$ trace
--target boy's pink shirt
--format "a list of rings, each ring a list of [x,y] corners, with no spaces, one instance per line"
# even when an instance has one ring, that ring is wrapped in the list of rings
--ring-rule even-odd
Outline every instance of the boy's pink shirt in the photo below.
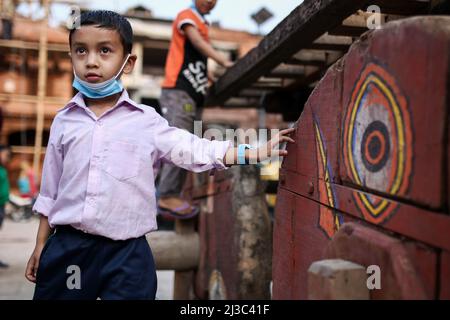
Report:
[[[40,192],[33,209],[47,217],[51,228],[60,225],[70,225],[85,232],[119,240],[139,237],[157,228],[156,219],[156,206],[154,178],[161,161],[167,161],[191,171],[198,172],[214,169],[222,170],[227,168],[221,161],[232,142],[202,139],[183,130],[171,126],[151,107],[137,104],[129,98],[128,93],[124,90],[116,106],[106,112],[99,118],[86,106],[81,93],[77,94],[65,107],[58,112],[52,124],[49,141],[45,157]]]

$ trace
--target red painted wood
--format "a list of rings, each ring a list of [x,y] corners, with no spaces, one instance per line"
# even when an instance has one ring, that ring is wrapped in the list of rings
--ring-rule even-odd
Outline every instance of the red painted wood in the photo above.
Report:
[[[276,212],[274,224],[272,272],[273,272],[273,276],[272,299],[290,299],[293,295],[292,279],[295,277],[295,263],[294,259],[295,241],[294,237],[295,229],[294,219],[295,201],[295,196],[291,193],[283,189],[279,189],[277,195]]]
[[[450,216],[442,213],[438,213],[420,208],[415,206],[397,202],[392,200],[370,194],[377,201],[387,201],[390,205],[395,206],[395,210],[391,217],[384,222],[382,228],[401,234],[412,239],[420,241],[435,247],[450,250]],[[332,184],[331,185],[338,200],[338,204],[337,208],[341,211],[360,219],[364,219],[359,209],[355,203],[355,194],[369,194],[358,190],[340,185]],[[316,191],[312,196],[308,192],[308,186],[312,180],[311,178],[290,172],[286,176],[286,180],[284,188],[298,194],[309,198],[315,201],[319,201]]]
[[[385,271],[386,289],[372,294],[373,299],[405,298],[429,299],[450,297],[450,216],[448,210],[449,188],[450,131],[448,123],[450,33],[448,17],[427,17],[399,21],[364,36],[337,65],[330,69],[311,95],[297,124],[296,143],[289,146],[289,154],[281,169],[274,235],[274,258],[273,263],[274,299],[306,299],[306,274],[311,262],[328,257],[342,257],[362,264],[379,263]],[[346,240],[342,225],[349,222],[356,223],[357,235]]]
[[[411,168],[405,172],[402,186],[395,196],[434,208],[442,208],[445,200],[442,189],[445,177],[443,168],[445,132],[447,118],[446,113],[449,96],[447,85],[447,77],[449,70],[450,31],[444,26],[449,21],[430,17],[403,20],[386,25],[384,29],[373,32],[358,45],[353,46],[345,58],[345,65],[343,91],[343,100],[344,112],[351,108],[353,95],[358,92],[358,80],[362,72],[371,65],[384,71],[380,72],[382,81],[390,87],[398,104],[404,103],[406,112],[398,117],[405,128],[405,143],[411,155]],[[341,175],[344,181],[359,184],[348,173],[345,166],[341,166]],[[389,193],[385,188],[371,188],[383,193]],[[349,125],[344,120],[343,126]]]
[[[330,258],[337,258],[351,261],[366,266],[375,265],[380,268],[381,282],[381,289],[370,290],[371,299],[430,299],[434,298],[435,278],[430,280],[435,275],[436,255],[433,251],[424,251],[417,247],[417,244],[411,243],[405,243],[398,239],[386,235],[376,230],[353,223],[346,223],[329,244],[325,257]],[[420,273],[417,267],[417,258],[427,258],[428,261],[422,261],[422,267],[425,271],[425,279],[423,276],[424,273]]]
[[[441,253],[440,274],[440,287],[439,298],[441,299],[450,300],[450,252],[448,251],[444,251]]]

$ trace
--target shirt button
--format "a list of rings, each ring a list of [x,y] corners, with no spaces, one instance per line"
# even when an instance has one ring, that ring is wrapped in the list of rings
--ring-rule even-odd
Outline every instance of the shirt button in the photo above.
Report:
[[[98,121],[97,123],[100,127],[101,125],[102,127],[103,123],[102,121]]]

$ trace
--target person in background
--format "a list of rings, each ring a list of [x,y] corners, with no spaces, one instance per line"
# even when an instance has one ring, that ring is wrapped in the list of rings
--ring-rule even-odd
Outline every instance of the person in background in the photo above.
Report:
[[[13,35],[13,22],[16,8],[18,4],[18,0],[0,0],[0,15],[2,23],[2,33],[1,38],[7,40],[11,40]]]
[[[0,229],[2,228],[3,222],[5,215],[5,206],[9,199],[10,186],[9,182],[8,173],[6,167],[10,159],[10,152],[8,147],[0,144]],[[0,268],[6,268],[9,266],[0,260]]]
[[[179,13],[173,23],[173,34],[165,68],[165,78],[160,99],[160,104],[163,115],[171,126],[186,130],[192,133],[194,129],[194,121],[201,118],[202,108],[208,85],[207,59],[211,58],[226,69],[234,64],[224,55],[214,49],[209,42],[208,30],[209,24],[205,18],[215,7],[217,0],[195,0],[190,8],[184,10]],[[181,193],[186,177],[187,171],[174,165],[164,163],[157,178],[158,204],[158,214],[164,217],[184,219],[191,218],[199,213],[199,209],[181,198]]]
[[[22,161],[20,165],[21,167],[21,171],[19,175],[18,181],[17,181],[20,194],[21,197],[34,199],[38,192],[36,184],[36,180],[34,172],[28,161]]]

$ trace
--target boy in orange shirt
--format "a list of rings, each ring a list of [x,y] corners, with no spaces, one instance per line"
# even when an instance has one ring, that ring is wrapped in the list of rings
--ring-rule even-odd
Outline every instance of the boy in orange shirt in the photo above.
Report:
[[[209,13],[215,7],[217,0],[194,0],[191,7],[180,12],[173,23],[173,35],[165,67],[165,79],[160,99],[160,105],[164,116],[171,126],[187,130],[192,133],[194,129],[194,121],[201,118],[202,107],[208,84],[207,61],[208,57],[214,60],[223,67],[229,67],[233,64],[224,56],[215,50],[209,42],[208,31],[208,23],[204,16]],[[199,210],[180,198],[180,194],[186,177],[186,170],[170,164],[164,164],[159,175],[158,191],[159,195],[158,208],[159,213],[164,216],[183,219],[190,218],[198,214]]]

